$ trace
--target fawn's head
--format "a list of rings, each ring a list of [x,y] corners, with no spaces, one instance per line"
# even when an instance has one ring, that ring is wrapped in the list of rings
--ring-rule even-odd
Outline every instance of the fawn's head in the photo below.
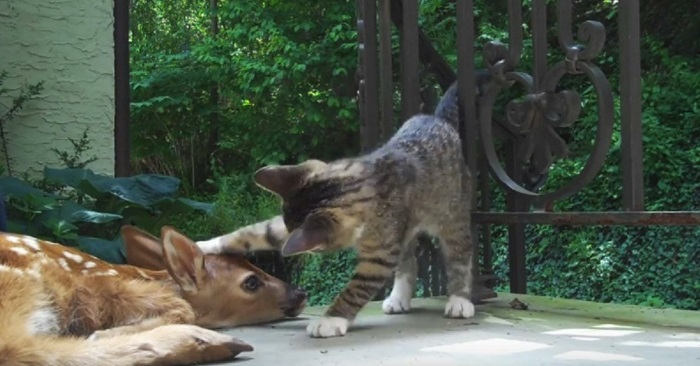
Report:
[[[191,239],[169,226],[162,227],[160,239],[132,226],[124,226],[121,231],[126,247],[127,260],[129,264],[155,270],[166,269],[181,290],[182,297],[191,304],[197,315],[197,323],[202,326],[214,328],[267,322],[289,317],[297,317],[306,305],[306,295],[302,290],[268,274],[246,260],[243,256],[230,254],[204,255]]]

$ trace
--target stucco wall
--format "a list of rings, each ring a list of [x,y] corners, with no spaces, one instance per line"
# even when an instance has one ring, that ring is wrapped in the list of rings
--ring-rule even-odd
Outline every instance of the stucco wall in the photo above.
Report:
[[[87,166],[94,171],[112,175],[114,170],[114,79],[113,0],[0,0],[0,70],[6,70],[10,73],[4,87],[10,88],[9,97],[16,96],[22,84],[44,81],[44,90],[40,96],[26,104],[25,109],[6,128],[9,141],[9,153],[12,163],[13,172],[27,172],[34,175],[43,171],[44,166],[59,167],[59,161],[50,148],[73,151],[68,138],[78,139],[87,126],[92,149],[83,156],[87,158],[97,155],[98,160]],[[7,96],[0,99],[0,112],[11,104]]]

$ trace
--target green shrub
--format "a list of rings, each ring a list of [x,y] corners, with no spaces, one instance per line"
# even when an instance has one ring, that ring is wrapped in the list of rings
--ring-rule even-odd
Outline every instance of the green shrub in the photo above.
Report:
[[[280,213],[280,206],[278,198],[255,186],[252,182],[252,176],[248,174],[239,174],[223,177],[219,177],[212,182],[217,191],[213,194],[203,197],[202,200],[213,202],[213,209],[210,215],[197,212],[191,212],[186,214],[176,215],[170,218],[170,225],[174,226],[191,237],[198,239],[206,239],[225,234],[241,227],[260,221],[268,219]]]
[[[352,250],[346,250],[334,253],[318,254],[305,254],[301,256],[295,266],[296,271],[292,279],[294,283],[304,288],[307,292],[309,296],[309,305],[328,305],[340,293],[352,276],[354,272],[356,260],[356,253]]]

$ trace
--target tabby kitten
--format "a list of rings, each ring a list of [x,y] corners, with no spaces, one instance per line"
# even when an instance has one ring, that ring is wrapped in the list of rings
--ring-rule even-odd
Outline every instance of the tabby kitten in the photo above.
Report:
[[[361,156],[328,162],[310,160],[297,165],[267,166],[254,173],[255,184],[281,197],[283,215],[245,227],[223,236],[197,243],[206,254],[230,251],[280,250],[286,256],[307,252],[321,252],[355,247],[358,253],[357,271],[323,317],[312,320],[306,329],[311,337],[345,336],[349,325],[361,308],[369,302],[395,272],[393,289],[383,304],[384,312],[390,314],[408,312],[414,292],[417,269],[415,254],[416,234],[424,232],[440,239],[447,269],[449,298],[444,312],[447,317],[466,318],[473,316],[475,306],[471,303],[473,246],[470,228],[470,174],[464,162],[457,126],[459,113],[456,82],[448,90],[439,102],[434,115],[419,114],[407,120],[389,141],[375,151]]]

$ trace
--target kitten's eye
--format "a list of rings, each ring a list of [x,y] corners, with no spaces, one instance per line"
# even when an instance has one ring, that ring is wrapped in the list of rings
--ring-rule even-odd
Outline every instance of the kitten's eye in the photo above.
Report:
[[[254,292],[259,289],[262,283],[258,276],[254,275],[250,275],[250,276],[246,278],[243,284],[244,289],[250,292]]]

